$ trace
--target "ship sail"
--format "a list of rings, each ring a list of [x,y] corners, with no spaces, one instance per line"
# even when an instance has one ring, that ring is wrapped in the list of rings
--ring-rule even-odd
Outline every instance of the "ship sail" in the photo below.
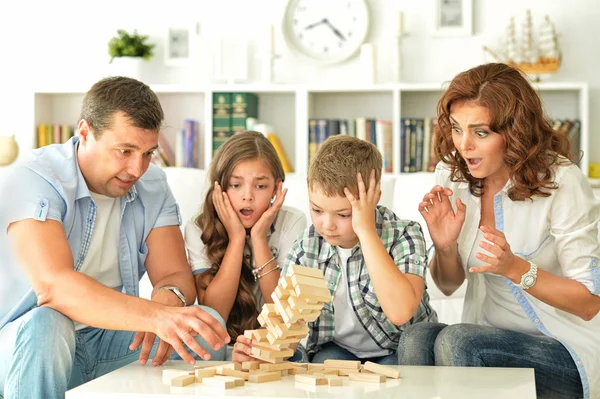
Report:
[[[541,25],[539,33],[539,53],[540,57],[549,58],[559,58],[560,54],[556,32],[554,26],[550,20],[548,16],[546,16],[543,24]]]

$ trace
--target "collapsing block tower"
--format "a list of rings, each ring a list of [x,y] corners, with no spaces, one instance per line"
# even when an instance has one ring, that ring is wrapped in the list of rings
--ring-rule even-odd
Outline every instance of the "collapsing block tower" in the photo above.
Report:
[[[261,312],[258,317],[258,321],[263,328],[254,330],[246,330],[244,335],[248,338],[253,340],[252,349],[252,357],[270,363],[279,363],[293,355],[294,351],[290,346],[299,342],[306,337],[309,331],[305,323],[315,321],[319,316],[324,303],[332,300],[331,294],[324,279],[321,269],[299,266],[290,266],[289,276],[284,276],[280,284],[276,287],[271,296],[273,304],[264,304]]]

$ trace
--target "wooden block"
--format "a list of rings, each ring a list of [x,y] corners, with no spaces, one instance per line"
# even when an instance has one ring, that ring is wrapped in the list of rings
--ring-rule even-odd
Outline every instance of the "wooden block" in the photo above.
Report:
[[[359,360],[355,361],[343,360],[325,360],[324,363],[324,367],[326,368],[349,369],[359,370],[361,366],[361,362]]]
[[[293,285],[290,277],[288,276],[284,276],[279,285],[280,287],[281,285],[282,289],[290,291],[291,290],[293,290]]]
[[[325,368],[323,372],[324,375],[332,375],[339,376],[339,369],[331,369]]]
[[[165,369],[162,374],[163,378],[162,382],[169,385],[171,384],[171,380],[174,378],[182,376],[190,375],[194,373],[193,371],[189,371],[178,369]]]
[[[349,378],[351,380],[355,381],[368,382],[372,382],[381,383],[386,382],[386,377],[382,375],[377,374],[357,373],[350,373]]]
[[[251,356],[256,359],[261,360],[264,362],[266,362],[274,364],[281,363],[283,362],[283,358],[271,358],[263,357],[262,355],[258,355],[253,353]]]
[[[268,382],[280,380],[281,376],[280,372],[275,371],[277,372],[254,373],[249,376],[249,382],[258,383]]]
[[[294,350],[290,348],[287,349],[277,350],[261,349],[261,356],[264,357],[272,359],[279,358],[286,358],[290,357],[294,355]]]
[[[304,374],[308,373],[306,368],[294,366],[293,368],[288,370],[289,375]]]
[[[283,346],[287,347],[291,344],[293,344],[299,342],[301,338],[293,337],[295,338],[280,339],[276,337],[273,333],[269,332],[268,336],[267,334],[267,339],[270,344],[273,345],[281,346],[281,349],[283,349]]]
[[[196,369],[195,372],[195,381],[201,383],[204,378],[208,378],[213,377],[216,375],[216,369],[212,368],[208,369]]]
[[[188,375],[190,374],[186,375],[182,375],[171,379],[170,385],[176,387],[181,387],[186,386],[192,384],[196,381],[194,375]]]
[[[377,364],[373,362],[367,361],[363,366],[365,370],[391,378],[396,379],[400,378],[400,371],[396,368]]]
[[[323,369],[325,368],[325,364],[323,363],[309,363],[306,365],[308,369],[308,370]]]
[[[277,297],[281,300],[284,300],[289,298],[290,294],[290,289],[285,289],[280,286],[277,286],[273,291]]]
[[[359,370],[347,369],[338,369],[338,375],[341,376],[348,376],[353,373],[359,373]]]
[[[342,386],[342,379],[336,376],[326,376],[328,383],[329,386]]]
[[[205,378],[202,380],[202,384],[206,386],[223,389],[230,389],[235,388],[235,381],[231,380],[225,380],[222,378],[217,378],[220,376],[214,376],[216,377]]]
[[[263,372],[272,372],[292,369],[296,367],[295,365],[289,362],[281,362],[283,363],[275,364],[271,364],[263,363],[259,365],[259,369]]]
[[[244,332],[244,336],[249,339],[252,339],[253,337],[253,331],[255,330],[245,330]]]
[[[273,305],[275,304],[265,303],[263,306],[261,313],[262,314],[265,316],[269,316],[269,317],[278,315],[277,314],[277,311],[275,306]]]
[[[280,343],[278,344],[271,344],[267,342],[253,342],[252,347],[258,347],[262,349],[266,349],[274,351],[278,351],[284,349],[288,349],[290,345],[299,341],[300,340],[290,341],[289,343],[285,343],[284,344],[285,340],[276,340],[272,342]]]
[[[217,366],[216,365],[217,373],[219,369],[226,369],[237,370],[241,370],[241,364],[239,363],[230,363],[226,364]]]
[[[218,375],[220,376],[216,376],[213,378],[219,379],[225,381],[233,381],[236,387],[239,386],[244,386],[245,380],[242,378],[235,377],[229,376],[224,376]]]
[[[260,365],[263,362],[257,361],[244,361],[246,362],[242,362],[242,364],[241,369],[246,371],[253,370],[258,370]]]
[[[295,286],[295,291],[299,299],[304,300],[308,298],[312,299],[314,301],[325,302],[329,302],[333,299],[330,292],[329,289],[323,288],[319,288],[303,285]]]
[[[305,301],[299,300],[298,297],[293,296],[289,296],[287,299],[288,304],[292,309],[296,309],[301,311],[308,310],[318,310],[320,311],[322,309],[323,305],[322,303],[309,303]]]
[[[314,386],[319,385],[327,385],[327,378],[323,377],[319,377],[308,375],[297,374],[296,376],[295,374],[295,381],[301,383]]]
[[[253,330],[253,336],[252,338],[254,342],[266,342],[267,339],[266,338],[268,333],[268,329],[264,328],[261,329]]]
[[[288,269],[288,275],[290,276],[294,275],[299,276],[305,276],[320,279],[324,279],[323,271],[317,268],[308,267],[304,266],[294,265]]]
[[[225,376],[240,378],[247,381],[249,377],[249,373],[247,372],[236,370],[228,369],[226,368],[221,370],[220,375]]]
[[[322,289],[329,290],[328,286],[324,279],[322,278],[319,279],[306,276],[295,275],[291,276],[293,287],[302,286],[308,286],[313,287],[318,289]]]
[[[301,318],[307,322],[312,322],[319,318],[321,313],[321,311],[317,311],[307,314],[302,314]]]
[[[288,370],[281,370],[280,373],[282,377],[285,376],[289,375],[288,374]]]

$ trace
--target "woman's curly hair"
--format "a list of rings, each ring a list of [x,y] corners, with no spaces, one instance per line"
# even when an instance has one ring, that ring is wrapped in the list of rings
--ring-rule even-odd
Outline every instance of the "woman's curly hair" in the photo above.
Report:
[[[472,176],[469,172],[466,162],[455,147],[452,138],[452,125],[450,121],[451,107],[457,103],[467,103],[484,107],[489,110],[492,118],[489,126],[492,131],[502,135],[505,141],[505,150],[504,161],[509,170],[513,184],[508,193],[510,200],[521,201],[537,196],[548,197],[551,190],[557,188],[554,182],[554,166],[567,161],[570,155],[570,144],[567,137],[552,128],[550,121],[544,112],[540,98],[528,80],[516,69],[503,63],[490,63],[475,67],[459,74],[452,80],[437,105],[438,121],[438,130],[435,135],[435,151],[438,157],[451,167],[451,181],[465,181],[469,183],[470,192],[476,196],[482,196],[484,187],[481,180]]]

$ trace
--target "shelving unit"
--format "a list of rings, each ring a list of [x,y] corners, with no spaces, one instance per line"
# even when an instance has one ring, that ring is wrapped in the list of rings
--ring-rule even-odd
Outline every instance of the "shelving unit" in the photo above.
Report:
[[[390,120],[393,124],[394,150],[395,157],[394,174],[399,173],[400,135],[400,120],[404,117],[431,117],[435,115],[437,102],[446,86],[438,83],[399,83],[349,86],[271,85],[255,84],[195,86],[191,85],[153,85],[152,89],[157,93],[165,111],[165,124],[164,133],[174,146],[174,132],[182,127],[184,119],[191,118],[200,121],[200,166],[207,168],[212,158],[212,93],[217,92],[250,92],[259,96],[259,121],[274,126],[296,173],[304,175],[308,168],[308,118],[346,118],[367,117]],[[566,118],[581,120],[580,149],[584,151],[581,163],[584,173],[588,175],[589,145],[589,97],[587,84],[579,82],[554,82],[536,84],[548,115],[554,118]],[[89,87],[72,87],[68,88],[49,88],[38,90],[33,94],[33,119],[27,132],[31,132],[30,148],[35,147],[35,128],[40,123],[66,123],[75,125],[78,120],[81,102]]]

